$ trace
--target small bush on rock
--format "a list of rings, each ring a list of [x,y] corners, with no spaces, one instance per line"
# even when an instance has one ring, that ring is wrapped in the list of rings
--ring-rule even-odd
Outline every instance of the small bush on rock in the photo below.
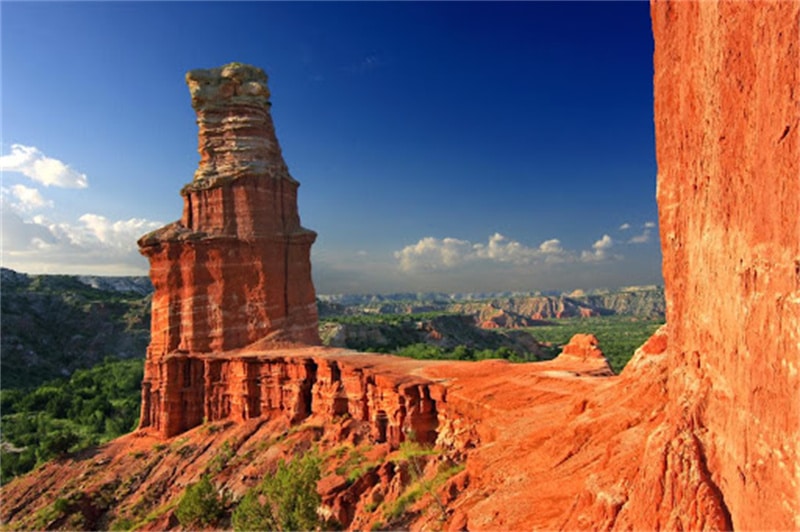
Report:
[[[317,513],[317,509],[321,502],[321,498],[317,491],[317,483],[320,478],[320,457],[315,453],[309,453],[288,463],[281,462],[274,475],[266,477],[260,485],[248,491],[234,511],[232,517],[232,523],[235,530],[279,530],[283,531],[306,530],[315,530],[323,526]]]
[[[232,515],[232,525],[235,531],[277,530],[278,528],[276,521],[272,513],[270,505],[262,504],[259,499],[258,490],[250,489],[245,495],[238,504]]]
[[[181,498],[175,511],[176,516],[181,524],[186,527],[201,525],[206,527],[215,524],[223,515],[223,503],[216,490],[208,477],[204,475],[199,482],[189,485]]]

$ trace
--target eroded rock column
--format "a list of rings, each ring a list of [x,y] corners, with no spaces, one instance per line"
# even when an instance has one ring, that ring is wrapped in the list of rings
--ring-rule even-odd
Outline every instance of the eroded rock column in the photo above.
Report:
[[[290,176],[274,132],[266,74],[259,68],[233,63],[220,68],[190,71],[186,76],[199,128],[199,152],[202,157],[192,182],[183,187],[184,209],[181,219],[139,239],[140,252],[149,259],[154,289],[151,339],[145,371],[147,413],[143,408],[141,426],[156,425],[160,417],[147,414],[165,407],[164,397],[174,396],[176,390],[166,390],[162,362],[170,354],[194,355],[228,351],[257,343],[260,348],[293,345],[315,345],[319,343],[315,294],[311,277],[310,248],[317,235],[301,226],[297,206],[298,182]],[[186,426],[171,420],[169,427]],[[167,415],[182,416],[178,411]],[[159,430],[173,432],[163,426]]]

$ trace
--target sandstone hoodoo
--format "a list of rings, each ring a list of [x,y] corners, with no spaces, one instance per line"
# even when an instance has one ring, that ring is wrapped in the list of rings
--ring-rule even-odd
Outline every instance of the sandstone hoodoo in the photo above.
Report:
[[[185,205],[181,219],[139,239],[140,250],[150,261],[153,286],[152,337],[148,351],[143,388],[142,427],[153,426],[167,436],[198,424],[203,418],[204,389],[213,383],[214,370],[203,364],[202,354],[228,352],[258,343],[261,348],[319,344],[316,307],[309,255],[316,233],[301,227],[297,206],[298,182],[291,177],[281,154],[271,117],[267,76],[260,68],[234,63],[219,68],[190,71],[186,77],[199,128],[200,163],[193,180],[181,190]]]

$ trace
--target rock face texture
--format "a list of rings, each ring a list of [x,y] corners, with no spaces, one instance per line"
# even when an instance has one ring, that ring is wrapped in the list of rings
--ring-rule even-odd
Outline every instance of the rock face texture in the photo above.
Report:
[[[203,383],[213,378],[196,355],[234,350],[259,342],[262,348],[293,344],[318,345],[317,316],[309,256],[316,234],[301,227],[297,207],[297,182],[290,176],[274,132],[265,73],[259,68],[233,63],[220,68],[190,71],[186,76],[199,128],[199,150],[201,159],[193,181],[183,188],[184,208],[181,219],[139,239],[140,251],[149,259],[154,290],[151,343],[148,350],[143,389],[142,427],[152,426],[169,436],[199,423],[204,416],[197,398],[204,393]]]
[[[668,430],[647,458],[666,457],[665,491],[649,490],[693,526],[702,523],[702,501],[715,497],[722,505],[713,522],[741,529],[800,529],[800,232],[800,2],[719,2],[653,2],[655,118],[658,170],[658,198],[669,333]],[[652,520],[638,523],[647,528],[660,522]]]
[[[181,417],[162,414],[162,418],[175,423],[160,431],[178,434],[202,423],[226,420],[241,422],[256,418],[283,419],[288,423],[297,424],[316,414],[327,420],[345,416],[363,425],[377,443],[388,443],[393,449],[406,439],[405,434],[413,433],[415,441],[432,443],[436,440],[437,414],[434,398],[443,396],[433,381],[413,376],[409,369],[414,365],[410,361],[399,371],[386,365],[376,364],[382,357],[378,355],[353,355],[345,351],[323,348],[296,348],[278,352],[274,351],[221,354],[206,356],[170,355],[160,365],[165,374],[161,388],[167,392],[166,410],[180,413]],[[158,405],[151,403],[142,406],[153,416],[160,414]]]

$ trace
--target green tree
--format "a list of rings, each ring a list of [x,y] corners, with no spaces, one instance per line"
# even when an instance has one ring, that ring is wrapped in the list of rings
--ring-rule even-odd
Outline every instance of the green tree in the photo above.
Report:
[[[17,412],[18,405],[24,397],[25,395],[22,391],[15,389],[5,389],[0,391],[0,412],[3,415],[8,415]]]
[[[452,353],[453,358],[457,360],[473,360],[474,358],[473,350],[469,346],[460,345],[455,347]]]
[[[315,453],[309,453],[288,463],[281,461],[274,475],[268,477],[256,488],[248,492],[233,512],[232,520],[235,530],[279,530],[283,531],[306,530],[314,530],[322,525],[317,514],[317,509],[321,502],[321,498],[317,491],[317,483],[320,478],[320,457]],[[260,501],[261,496],[265,501],[263,506]]]
[[[271,511],[270,505],[264,504],[259,500],[260,496],[257,490],[248,490],[233,512],[232,517],[232,527],[237,531],[275,530],[279,527]]]
[[[34,450],[30,448],[26,448],[19,452],[15,451],[0,451],[0,480],[3,484],[17,475],[28,471],[33,468],[36,462],[36,455]]]
[[[198,483],[191,484],[187,487],[176,508],[175,514],[181,524],[186,527],[199,525],[208,526],[215,524],[223,515],[224,504],[207,475],[203,475]]]
[[[47,434],[42,440],[40,448],[41,450],[41,458],[46,459],[50,457],[63,455],[69,452],[70,448],[80,441],[80,437],[75,433],[69,429],[65,429],[52,433]]]
[[[508,360],[517,355],[513,350],[508,347],[503,346],[497,349],[495,353],[495,357]]]
[[[76,371],[70,378],[51,381],[33,390],[1,390],[0,395],[0,409],[2,428],[2,439],[18,449],[26,449],[27,454],[14,458],[4,449],[0,482],[4,483],[13,476],[31,470],[36,464],[69,451],[76,451],[91,445],[95,445],[134,429],[137,423],[140,401],[140,387],[143,370],[143,360],[108,360],[94,368]]]

